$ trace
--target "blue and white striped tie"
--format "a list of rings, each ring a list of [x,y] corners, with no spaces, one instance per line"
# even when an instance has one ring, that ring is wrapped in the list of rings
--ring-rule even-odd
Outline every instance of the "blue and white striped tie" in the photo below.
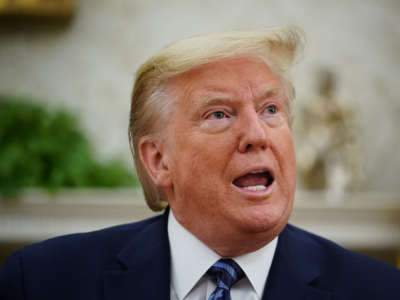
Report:
[[[219,259],[206,273],[216,282],[217,286],[213,293],[210,296],[208,300],[231,300],[230,291],[230,287],[238,281],[244,276],[244,272],[240,267],[234,260],[230,259]]]

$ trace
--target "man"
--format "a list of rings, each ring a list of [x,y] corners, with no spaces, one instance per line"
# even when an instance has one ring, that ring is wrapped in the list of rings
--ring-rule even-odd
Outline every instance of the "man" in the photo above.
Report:
[[[136,166],[148,204],[154,210],[162,210],[168,205],[163,215],[139,222],[88,233],[65,236],[30,246],[13,254],[4,265],[0,278],[0,299],[297,299],[397,299],[400,295],[400,273],[393,268],[342,248],[328,241],[287,224],[292,209],[295,189],[295,161],[291,130],[291,109],[294,93],[287,71],[295,59],[300,40],[298,33],[292,29],[269,29],[256,31],[244,31],[198,36],[173,43],[151,58],[139,69],[132,96],[129,134]]]

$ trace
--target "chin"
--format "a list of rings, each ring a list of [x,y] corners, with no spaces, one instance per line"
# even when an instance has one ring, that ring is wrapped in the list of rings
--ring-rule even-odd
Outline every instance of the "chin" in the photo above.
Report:
[[[286,207],[286,210],[282,210],[274,211],[270,209],[265,210],[259,208],[255,208],[252,212],[248,211],[243,215],[242,220],[242,224],[244,229],[248,232],[256,233],[260,233],[270,234],[274,237],[280,233],[286,225],[288,221],[290,215],[291,209]]]

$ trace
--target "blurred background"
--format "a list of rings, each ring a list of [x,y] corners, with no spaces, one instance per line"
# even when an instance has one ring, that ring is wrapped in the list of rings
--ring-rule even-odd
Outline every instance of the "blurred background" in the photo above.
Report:
[[[295,209],[291,222],[333,240],[342,245],[378,258],[400,267],[400,133],[400,86],[398,78],[400,71],[400,1],[351,0],[347,1],[290,0],[193,1],[173,0],[166,2],[151,0],[0,0],[0,203],[0,265],[11,251],[29,243],[65,233],[92,230],[153,215],[145,205],[134,174],[127,136],[129,101],[135,70],[149,57],[169,42],[200,33],[281,25],[296,25],[304,30],[306,39],[304,53],[292,74],[297,91],[294,129],[298,162],[299,183]]]

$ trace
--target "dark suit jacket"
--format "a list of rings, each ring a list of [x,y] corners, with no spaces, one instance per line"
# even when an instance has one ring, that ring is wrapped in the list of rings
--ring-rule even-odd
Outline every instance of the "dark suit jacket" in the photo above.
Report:
[[[109,300],[130,299],[169,299],[170,291],[170,257],[167,230],[167,214],[131,224],[123,225],[89,233],[77,234],[60,237],[26,247],[11,255],[0,272],[0,299],[77,300],[105,299]],[[301,230],[288,224],[280,236],[263,298],[285,300],[369,299],[400,300],[400,272],[394,268],[361,255],[346,250],[324,239]]]

